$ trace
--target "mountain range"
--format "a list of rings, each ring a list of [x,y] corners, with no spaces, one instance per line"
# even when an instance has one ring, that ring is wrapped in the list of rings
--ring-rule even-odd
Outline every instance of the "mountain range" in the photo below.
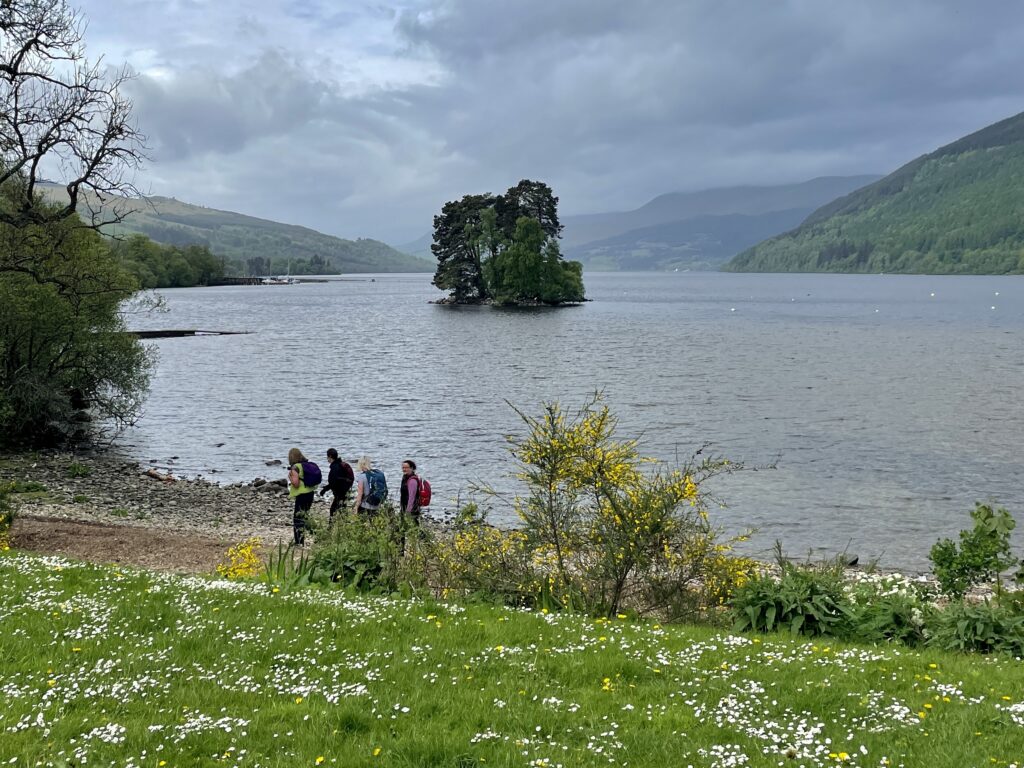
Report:
[[[731,271],[798,272],[876,272],[974,274],[1024,273],[1024,112],[996,123],[913,160],[882,179],[820,207],[797,228],[749,248],[727,264]]]
[[[328,235],[306,227],[281,223],[237,213],[194,205],[166,197],[155,196],[139,199],[115,198],[100,206],[102,213],[110,213],[113,208],[127,215],[122,221],[104,228],[106,233],[114,236],[137,233],[145,235],[159,243],[182,246],[196,244],[208,247],[212,253],[245,264],[251,258],[262,258],[275,265],[272,270],[283,272],[289,260],[307,260],[319,255],[326,266],[342,273],[389,272],[433,272],[435,264],[399,251],[382,242],[370,239],[351,240]],[[47,183],[43,188],[44,195],[53,200],[68,200],[64,187]],[[95,197],[85,202],[97,207]]]
[[[562,252],[566,258],[581,261],[589,270],[664,270],[677,269],[716,270],[742,250],[764,239],[796,227],[807,215],[820,206],[880,178],[876,175],[843,177],[822,177],[799,183],[773,186],[739,186],[663,194],[634,210],[628,211],[566,216],[563,220]],[[429,259],[431,235],[426,235],[397,249]]]

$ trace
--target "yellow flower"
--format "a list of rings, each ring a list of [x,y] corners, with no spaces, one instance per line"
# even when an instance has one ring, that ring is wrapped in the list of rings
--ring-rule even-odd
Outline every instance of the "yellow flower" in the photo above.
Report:
[[[323,755],[319,756],[315,759],[315,765],[320,765],[324,762],[325,758]]]
[[[382,748],[381,747],[377,747],[373,749],[372,755],[375,757],[379,756],[382,752]]]
[[[303,699],[303,697],[301,696],[297,696],[294,701],[295,701],[296,704],[298,704],[302,703]]]

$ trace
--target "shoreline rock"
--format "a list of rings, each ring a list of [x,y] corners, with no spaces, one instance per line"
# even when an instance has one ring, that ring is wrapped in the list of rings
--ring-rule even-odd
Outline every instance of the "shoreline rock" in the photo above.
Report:
[[[23,454],[4,452],[0,454],[0,480],[40,484],[44,489],[16,495],[19,511],[29,514],[71,520],[94,521],[127,526],[145,527],[239,539],[255,535],[270,543],[291,538],[292,506],[283,480],[276,482],[261,478],[259,485],[238,483],[222,486],[203,479],[177,478],[170,472],[158,471],[115,455],[57,452]]]

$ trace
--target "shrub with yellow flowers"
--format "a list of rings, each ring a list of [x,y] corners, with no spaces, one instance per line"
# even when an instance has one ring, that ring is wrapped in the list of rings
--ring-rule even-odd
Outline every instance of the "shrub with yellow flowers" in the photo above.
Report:
[[[528,549],[526,536],[522,530],[497,528],[486,523],[486,516],[474,502],[460,507],[459,514],[449,534],[432,540],[428,557],[430,570],[429,581],[439,596],[466,595],[496,600],[511,605],[532,607],[537,605],[543,590],[538,571],[531,563],[533,553]]]
[[[220,576],[231,580],[248,579],[253,578],[263,571],[263,562],[261,554],[262,544],[262,539],[258,537],[250,537],[234,545],[228,549],[221,563],[217,564],[216,571]]]
[[[693,618],[718,607],[747,567],[730,556],[732,541],[720,542],[720,532],[708,521],[708,497],[701,487],[710,477],[741,468],[721,458],[700,457],[700,451],[680,469],[667,469],[640,455],[636,441],[616,438],[617,420],[598,393],[574,413],[564,411],[558,403],[547,403],[537,417],[515,410],[527,426],[527,435],[508,438],[510,452],[517,465],[515,475],[526,488],[513,502],[523,527],[513,533],[477,533],[491,539],[480,555],[489,564],[495,547],[502,545],[528,555],[528,574],[502,566],[499,570],[517,581],[516,588],[536,589],[546,603],[593,614],[613,616],[626,607],[639,614],[668,615],[672,618]]]

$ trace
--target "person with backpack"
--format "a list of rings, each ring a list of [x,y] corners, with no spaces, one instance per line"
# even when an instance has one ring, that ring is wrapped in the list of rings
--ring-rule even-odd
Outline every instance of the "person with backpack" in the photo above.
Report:
[[[429,483],[419,477],[416,473],[416,462],[408,459],[402,462],[401,470],[403,475],[402,479],[400,499],[402,511],[409,515],[415,524],[419,526],[422,507],[429,505],[430,490]]]
[[[336,449],[330,448],[326,453],[330,465],[327,483],[320,491],[321,498],[329,488],[334,496],[329,513],[329,522],[333,523],[336,512],[344,510],[346,498],[354,482],[354,474],[351,466],[340,458]]]
[[[288,476],[289,496],[294,499],[293,525],[294,542],[296,546],[304,546],[305,532],[310,528],[308,518],[314,499],[315,493],[322,480],[322,475],[318,465],[306,459],[301,450],[297,448],[291,448],[288,454],[289,471]]]
[[[373,469],[371,459],[364,455],[357,462],[358,473],[357,478],[355,508],[359,513],[369,516],[375,515],[378,509],[387,499],[388,491],[385,475],[379,470]]]

